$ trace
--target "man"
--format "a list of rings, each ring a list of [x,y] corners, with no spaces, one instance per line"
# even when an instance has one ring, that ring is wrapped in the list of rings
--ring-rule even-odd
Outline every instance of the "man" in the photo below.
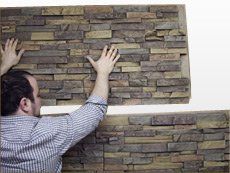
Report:
[[[109,75],[113,69],[115,64],[121,55],[117,54],[117,50],[112,47],[107,52],[107,46],[104,47],[102,54],[99,60],[95,62],[92,58],[88,57],[87,58],[90,62],[97,73],[97,77],[95,82],[95,86],[90,96],[83,106],[71,113],[63,116],[53,117],[39,117],[41,104],[37,82],[35,78],[29,73],[22,71],[11,71],[7,72],[12,66],[18,63],[24,51],[22,49],[17,56],[15,51],[18,40],[8,39],[4,49],[1,47],[2,60],[1,69],[1,75],[3,74],[1,81],[1,107],[1,119],[0,123],[1,127],[1,172],[50,172],[61,172],[62,164],[61,157],[66,151],[95,129],[106,113],[109,86],[108,81]]]

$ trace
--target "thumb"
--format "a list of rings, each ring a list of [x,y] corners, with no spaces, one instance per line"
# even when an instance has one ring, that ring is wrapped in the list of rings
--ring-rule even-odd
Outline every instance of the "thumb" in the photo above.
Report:
[[[93,67],[95,67],[95,62],[90,56],[86,56],[87,59],[89,60]]]
[[[25,51],[25,49],[21,49],[18,54],[19,59]]]

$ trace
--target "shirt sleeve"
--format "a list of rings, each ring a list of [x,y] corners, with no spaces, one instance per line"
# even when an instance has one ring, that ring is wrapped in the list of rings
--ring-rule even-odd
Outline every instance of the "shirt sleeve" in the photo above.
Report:
[[[82,106],[78,109],[64,116],[61,116],[60,119],[59,124],[60,122],[59,130],[59,134],[58,136],[63,139],[56,140],[58,141],[58,151],[60,155],[63,155],[67,150],[93,131],[95,130],[101,120],[105,117],[107,110],[108,105],[106,100],[100,96],[95,95],[91,95],[87,100],[83,106]]]

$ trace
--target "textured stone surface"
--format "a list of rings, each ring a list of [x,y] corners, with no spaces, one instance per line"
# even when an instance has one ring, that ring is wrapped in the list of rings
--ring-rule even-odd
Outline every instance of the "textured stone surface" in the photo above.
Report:
[[[110,87],[108,103],[111,105],[129,105],[152,104],[169,104],[188,103],[191,95],[188,48],[187,43],[187,35],[185,13],[185,7],[182,5],[88,5],[84,6],[27,7],[19,8],[1,8],[1,40],[3,45],[8,37],[16,37],[21,41],[16,50],[18,50],[22,47],[27,50],[24,55],[19,64],[13,68],[27,70],[38,76],[38,81],[62,81],[64,85],[67,82],[72,81],[73,86],[69,92],[65,85],[60,86],[58,91],[53,91],[49,90],[49,85],[42,85],[47,94],[42,96],[48,105],[62,104],[66,105],[83,103],[88,97],[93,88],[96,77],[96,72],[85,56],[90,55],[95,61],[99,58],[105,45],[114,46],[118,51],[121,56],[118,62],[109,77],[109,81]],[[199,119],[198,127],[226,127],[219,119],[217,123],[212,120],[210,124],[206,123],[205,120]],[[172,122],[179,125],[183,123]],[[78,85],[79,81],[83,85]]]
[[[130,172],[141,173],[148,173],[199,172],[229,172],[229,137],[229,126],[211,127],[198,127],[197,125],[208,117],[228,123],[229,111],[207,111],[175,113],[160,113],[156,114],[150,113],[146,114],[114,115],[107,116],[99,125],[95,130],[66,152],[63,158],[63,167],[62,172],[66,173],[73,171],[77,172],[104,173]],[[59,87],[71,88],[74,81],[70,81],[63,83],[59,81],[55,85]],[[52,95],[46,95],[51,97],[44,100],[51,105],[55,103]],[[68,95],[62,95],[61,93],[57,96],[63,99],[68,99]],[[47,85],[54,88],[55,83],[48,83],[46,82],[41,85]],[[74,84],[79,87],[83,84],[80,81]]]

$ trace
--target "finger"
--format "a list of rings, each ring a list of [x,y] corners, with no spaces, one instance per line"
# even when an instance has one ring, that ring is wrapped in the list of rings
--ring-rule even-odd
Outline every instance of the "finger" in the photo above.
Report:
[[[14,41],[14,38],[12,38],[9,43],[9,48],[13,48],[12,47]]]
[[[86,56],[87,59],[89,60],[93,67],[94,67],[95,62],[94,61],[90,56]]]
[[[25,49],[21,49],[18,54],[18,56],[20,59],[22,55],[25,51]]]
[[[115,49],[112,54],[110,58],[113,60],[117,53],[117,49]]]
[[[110,57],[114,49],[114,46],[112,46],[106,56],[109,57]]]
[[[119,53],[113,61],[115,64],[117,62],[120,57],[120,55]]]
[[[8,38],[5,44],[5,50],[7,50],[8,49],[10,40]]]
[[[18,44],[18,39],[16,39],[13,44],[12,48],[15,50],[16,50],[17,42]]]
[[[104,56],[102,57],[106,56],[106,51],[107,53],[108,46],[106,45],[103,49],[102,55],[100,56]]]
[[[4,52],[2,45],[0,46],[1,54],[5,53]]]

